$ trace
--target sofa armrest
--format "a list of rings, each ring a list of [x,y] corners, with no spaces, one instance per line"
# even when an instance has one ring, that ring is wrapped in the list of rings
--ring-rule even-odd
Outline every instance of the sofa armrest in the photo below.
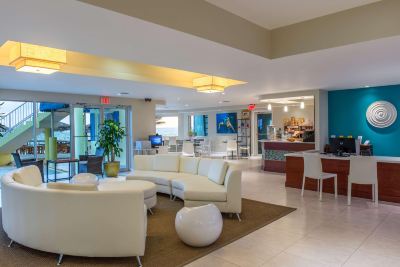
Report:
[[[242,208],[241,197],[241,179],[242,173],[240,169],[235,169],[234,167],[230,166],[228,169],[227,173],[226,173],[224,186],[225,186],[227,193],[227,200],[229,208],[232,212],[236,213],[240,213]]]

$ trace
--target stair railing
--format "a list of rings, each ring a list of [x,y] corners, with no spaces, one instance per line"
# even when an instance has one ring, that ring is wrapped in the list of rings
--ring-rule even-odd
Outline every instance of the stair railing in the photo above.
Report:
[[[15,128],[29,120],[33,119],[33,102],[25,102],[7,114],[0,117],[0,124],[4,125],[6,127],[6,131],[2,133],[4,137],[5,136],[13,131]]]

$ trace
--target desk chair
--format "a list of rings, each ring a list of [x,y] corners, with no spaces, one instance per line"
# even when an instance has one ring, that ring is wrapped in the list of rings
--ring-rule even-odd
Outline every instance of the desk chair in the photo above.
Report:
[[[182,151],[182,156],[189,156],[194,157],[195,155],[194,151],[194,147],[193,143],[189,142],[183,142]]]
[[[352,183],[359,184],[372,184],[372,200],[377,207],[378,203],[378,190],[377,167],[377,163],[375,159],[371,157],[353,156],[350,159],[350,170],[348,178],[348,205],[351,205]]]
[[[319,200],[322,201],[323,181],[323,180],[331,178],[334,178],[334,188],[335,198],[337,198],[337,174],[323,172],[322,167],[322,163],[319,154],[313,153],[303,153],[304,163],[304,171],[303,178],[301,195],[303,196],[304,195],[304,191],[305,181],[306,178],[317,179],[318,183],[319,196]]]

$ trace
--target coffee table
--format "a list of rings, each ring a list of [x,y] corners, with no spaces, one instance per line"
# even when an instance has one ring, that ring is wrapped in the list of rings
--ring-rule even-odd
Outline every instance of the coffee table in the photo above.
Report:
[[[128,191],[132,190],[133,191],[142,190],[144,193],[144,202],[151,215],[153,213],[151,209],[157,204],[156,185],[152,182],[137,180],[131,180],[127,181],[124,177],[121,176],[117,178],[109,178],[101,179],[98,186],[98,191]]]

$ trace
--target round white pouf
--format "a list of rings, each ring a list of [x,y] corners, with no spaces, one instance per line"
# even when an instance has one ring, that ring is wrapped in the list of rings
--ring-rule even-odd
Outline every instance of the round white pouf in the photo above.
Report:
[[[216,241],[222,232],[223,222],[222,218],[221,213],[217,207],[213,204],[209,204],[203,206],[190,208],[186,207],[182,208],[177,214],[175,220],[175,227],[178,235],[183,242],[191,246],[196,247],[202,247],[207,246],[211,244]]]
[[[71,179],[71,183],[74,184],[95,184],[97,185],[98,183],[96,175],[89,173],[81,173],[76,175]]]

